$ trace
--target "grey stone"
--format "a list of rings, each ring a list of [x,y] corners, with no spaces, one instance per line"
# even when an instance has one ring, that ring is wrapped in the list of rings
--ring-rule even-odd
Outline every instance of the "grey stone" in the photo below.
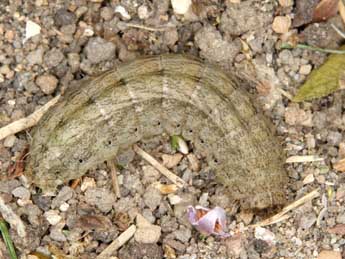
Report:
[[[155,222],[155,218],[152,213],[152,211],[148,209],[144,209],[142,212],[142,214],[146,220],[152,224]]]
[[[73,189],[67,186],[64,186],[59,192],[57,196],[53,199],[52,204],[52,208],[56,208],[60,206],[63,202],[65,202],[69,200],[73,197],[74,191]]]
[[[21,183],[17,180],[13,179],[15,180],[1,181],[0,182],[0,192],[6,193],[10,194],[12,191],[14,189],[21,185]]]
[[[314,212],[312,212],[310,213],[302,214],[299,221],[299,227],[305,230],[307,230],[315,223],[317,218]]]
[[[119,258],[124,259],[144,259],[142,258],[159,259],[164,258],[163,255],[163,251],[161,246],[156,244],[140,244],[135,242],[133,243],[129,243],[119,250]]]
[[[179,229],[173,232],[175,236],[176,239],[184,243],[188,243],[188,242],[191,237],[191,231],[190,229],[183,226],[182,225]]]
[[[85,197],[86,201],[88,204],[96,206],[99,210],[105,213],[109,212],[112,208],[113,204],[114,204],[116,199],[115,198],[114,193],[102,188],[88,188],[85,193]]]
[[[29,190],[24,187],[20,186],[16,188],[12,191],[12,194],[16,197],[21,199],[28,200],[30,199],[30,195],[31,195]]]
[[[76,15],[73,13],[67,10],[62,8],[57,11],[54,18],[54,22],[56,26],[61,26],[75,23],[77,19]]]
[[[94,37],[89,40],[85,48],[86,55],[88,59],[92,64],[96,64],[103,61],[109,60],[115,57],[115,46],[112,42],[108,42],[105,40],[99,37]]]
[[[255,31],[260,29],[264,27],[272,22],[272,12],[265,12],[267,13],[261,11],[254,5],[253,0],[249,1],[241,1],[240,3],[232,4],[228,4],[226,11],[222,13],[220,24],[220,28],[222,31],[231,35],[240,35],[245,33],[249,31]]]
[[[329,131],[327,138],[328,145],[329,144],[333,146],[338,146],[339,144],[342,140],[342,134],[340,132],[336,131]]]
[[[147,165],[142,167],[143,174],[142,181],[145,184],[152,183],[160,178],[160,174],[154,167]]]
[[[61,222],[55,225],[50,228],[50,235],[49,235],[51,239],[59,242],[63,242],[67,241],[67,239],[66,237],[62,232],[63,227],[65,226],[65,222]]]
[[[44,63],[49,67],[47,68],[52,68],[60,64],[64,58],[64,54],[58,49],[57,48],[53,48],[44,55]]]
[[[144,188],[141,182],[138,174],[134,175],[132,174],[128,174],[124,176],[123,184],[125,187],[133,192],[133,191],[138,193],[141,194],[144,192]]]
[[[158,242],[161,235],[161,227],[156,225],[154,225],[150,224],[152,225],[147,225],[144,227],[138,227],[136,231],[134,236],[135,240],[139,243],[149,244],[156,243]]]
[[[151,187],[148,187],[146,190],[144,195],[143,196],[144,203],[153,211],[154,210],[160,205],[162,199],[162,195],[161,195],[160,191],[155,188]]]
[[[291,51],[286,49],[284,50],[282,50],[279,54],[279,58],[281,63],[284,64],[289,65],[293,65],[294,63],[294,58]]]
[[[209,26],[206,27],[202,27],[196,34],[194,39],[196,44],[201,50],[200,55],[212,62],[221,63],[224,65],[229,65],[240,51],[241,49],[241,43],[237,40],[230,42],[223,40],[222,36],[216,28]]]
[[[26,58],[30,66],[31,65],[37,64],[40,65],[44,62],[43,61],[44,49],[40,47],[41,48],[39,48],[35,50],[30,52],[27,56],[27,58]]]
[[[114,9],[110,7],[103,7],[102,9],[101,7],[100,16],[106,21],[111,20],[113,18],[114,14]]]

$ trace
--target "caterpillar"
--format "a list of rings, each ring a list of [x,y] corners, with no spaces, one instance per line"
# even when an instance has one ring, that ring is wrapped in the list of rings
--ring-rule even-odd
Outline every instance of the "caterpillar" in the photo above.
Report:
[[[229,76],[218,68],[193,57],[175,54],[167,54],[156,56],[146,57],[121,65],[115,69],[68,89],[61,100],[45,114],[33,131],[29,158],[25,169],[30,179],[44,191],[51,191],[66,181],[80,177],[98,164],[115,157],[117,153],[130,147],[138,141],[164,133],[171,135],[179,135],[193,144],[193,152],[205,157],[209,166],[215,170],[217,181],[226,186],[231,199],[240,201],[242,208],[261,209],[283,204],[285,200],[284,187],[287,181],[287,175],[283,167],[282,150],[263,115],[255,109],[248,94]]]

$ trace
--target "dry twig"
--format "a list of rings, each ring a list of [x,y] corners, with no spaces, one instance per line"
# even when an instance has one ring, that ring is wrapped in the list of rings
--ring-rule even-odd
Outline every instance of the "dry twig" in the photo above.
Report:
[[[290,156],[290,157],[286,159],[286,163],[296,163],[313,162],[317,162],[324,161],[324,158],[318,157],[314,155],[307,155],[303,156]]]
[[[255,224],[249,226],[252,227],[261,227],[274,224],[286,219],[290,216],[285,214],[307,202],[312,200],[320,195],[318,189],[316,189],[301,198],[293,202],[287,206],[282,209],[282,211],[275,215],[267,219]]]
[[[173,27],[171,26],[162,27],[154,28],[156,27],[151,27],[139,24],[132,23],[128,23],[122,22],[121,21],[120,26],[124,26],[126,27],[140,29],[154,32],[159,31],[161,32],[166,30],[170,28],[168,27]]]
[[[24,224],[18,215],[15,214],[15,213],[10,206],[6,205],[4,200],[3,200],[1,196],[0,197],[0,213],[5,221],[9,223],[11,227],[11,228],[16,229],[17,232],[19,237],[24,238],[26,238],[27,234],[25,229],[25,225]]]
[[[134,235],[136,231],[136,227],[135,225],[131,225],[127,230],[122,233],[106,248],[95,258],[98,259],[107,259],[117,250],[123,245]]]
[[[117,171],[116,166],[113,160],[108,160],[107,162],[108,166],[110,169],[111,176],[112,182],[112,184],[116,197],[119,198],[121,197],[120,189],[117,176]]]
[[[136,145],[134,145],[133,148],[135,152],[148,162],[154,167],[162,174],[165,176],[174,183],[180,188],[181,188],[188,184],[182,179],[174,174],[161,164],[154,158],[139,147]]]
[[[20,119],[9,124],[1,128],[0,129],[0,141],[8,136],[15,134],[23,130],[30,128],[38,123],[38,122],[46,111],[52,106],[56,104],[60,97],[60,94],[52,99],[43,106],[25,118]]]

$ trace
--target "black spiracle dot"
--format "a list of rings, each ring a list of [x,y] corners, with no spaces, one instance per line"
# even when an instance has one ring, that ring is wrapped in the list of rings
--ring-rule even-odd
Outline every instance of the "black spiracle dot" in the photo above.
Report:
[[[182,125],[179,124],[177,124],[176,127],[178,128]]]
[[[159,127],[161,124],[161,122],[159,120],[157,124]]]
[[[110,139],[108,142],[108,145],[111,145],[112,143],[112,141]]]
[[[83,163],[83,159],[79,159],[79,163]]]

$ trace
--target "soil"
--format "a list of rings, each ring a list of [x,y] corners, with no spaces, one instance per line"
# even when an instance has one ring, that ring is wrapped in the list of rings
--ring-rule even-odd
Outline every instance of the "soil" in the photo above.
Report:
[[[0,172],[3,179],[0,183],[0,196],[26,226],[27,239],[21,238],[14,227],[9,230],[18,254],[22,258],[41,258],[45,255],[75,258],[94,258],[132,224],[140,225],[136,216],[139,212],[148,222],[145,231],[139,231],[112,256],[119,259],[132,258],[239,258],[243,259],[268,258],[345,258],[345,206],[345,174],[333,170],[333,165],[345,156],[345,141],[342,134],[345,129],[344,109],[345,93],[339,91],[327,97],[304,103],[292,103],[287,96],[294,95],[311,71],[323,63],[327,54],[299,49],[280,49],[282,43],[296,38],[308,44],[331,48],[340,46],[342,39],[332,28],[331,23],[345,31],[343,22],[338,15],[320,23],[312,23],[308,8],[317,2],[304,0],[294,1],[226,0],[193,1],[187,12],[181,15],[182,5],[192,1],[94,0],[50,1],[46,0],[2,0],[0,6],[0,127],[27,116],[58,94],[82,79],[86,79],[139,56],[166,53],[188,53],[220,66],[226,71],[239,77],[244,83],[242,87],[252,95],[253,101],[273,123],[287,157],[295,155],[317,155],[324,161],[285,164],[290,182],[286,194],[290,203],[318,187],[320,196],[290,212],[288,220],[266,227],[246,230],[246,226],[264,219],[264,215],[241,210],[235,202],[228,199],[222,186],[215,184],[213,175],[205,161],[193,154],[183,155],[171,147],[169,138],[164,136],[140,144],[142,148],[160,161],[169,159],[170,170],[191,184],[188,188],[164,195],[155,187],[155,183],[169,184],[170,182],[134,152],[123,153],[117,160],[121,198],[117,198],[112,188],[110,171],[106,164],[101,164],[82,178],[80,183],[74,186],[68,183],[60,187],[55,197],[42,195],[39,189],[28,185],[25,175],[13,175],[13,167],[30,142],[30,132],[21,132],[0,141]],[[224,208],[227,214],[227,229],[232,237],[224,239],[202,235],[187,221],[186,210],[187,205],[200,205],[211,208],[218,206]],[[285,33],[276,33],[271,27],[276,16],[289,17],[281,21],[292,20]],[[28,33],[34,29],[28,20],[40,26],[40,33],[28,39]],[[0,258],[9,258],[4,242],[0,239]]]

